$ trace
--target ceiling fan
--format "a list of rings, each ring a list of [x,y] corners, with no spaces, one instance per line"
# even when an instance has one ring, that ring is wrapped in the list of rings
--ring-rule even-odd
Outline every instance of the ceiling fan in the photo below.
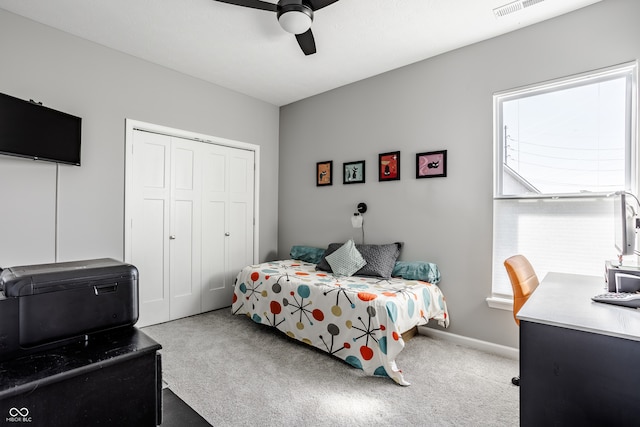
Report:
[[[262,10],[276,12],[278,21],[284,30],[295,35],[299,45],[305,55],[310,55],[316,53],[316,49],[314,37],[310,27],[313,20],[314,12],[334,3],[339,0],[279,0],[277,4],[259,0],[215,0],[220,2]]]

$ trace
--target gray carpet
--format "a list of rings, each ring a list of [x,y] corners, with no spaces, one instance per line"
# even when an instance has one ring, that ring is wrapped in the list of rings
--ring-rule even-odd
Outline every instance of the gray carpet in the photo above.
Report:
[[[396,362],[412,385],[403,388],[387,378],[365,376],[362,372],[338,359],[292,340],[274,329],[259,325],[244,316],[232,316],[230,309],[223,309],[142,329],[162,345],[163,377],[171,390],[214,426],[274,426],[278,425],[317,426],[513,426],[519,425],[519,390],[509,382],[518,372],[517,361],[460,346],[444,340],[418,336],[409,341]]]

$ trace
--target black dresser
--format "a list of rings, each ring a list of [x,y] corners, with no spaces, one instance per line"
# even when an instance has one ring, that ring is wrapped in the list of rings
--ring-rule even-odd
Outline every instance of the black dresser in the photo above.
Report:
[[[139,427],[160,425],[162,420],[162,382],[160,345],[135,327],[128,327],[91,335],[84,341],[0,363],[0,425],[27,426],[132,426]]]

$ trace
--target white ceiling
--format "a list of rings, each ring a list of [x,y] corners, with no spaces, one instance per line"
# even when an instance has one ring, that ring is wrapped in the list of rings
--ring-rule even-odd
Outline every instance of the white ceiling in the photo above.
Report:
[[[284,32],[278,24],[275,13],[227,4],[212,0],[0,0],[0,8],[114,49],[280,106],[461,47],[524,27],[602,1],[595,0],[342,0],[316,12],[312,28],[317,46],[317,54],[305,56],[298,46],[294,36]],[[510,3],[531,5],[517,12],[496,19],[493,10]]]

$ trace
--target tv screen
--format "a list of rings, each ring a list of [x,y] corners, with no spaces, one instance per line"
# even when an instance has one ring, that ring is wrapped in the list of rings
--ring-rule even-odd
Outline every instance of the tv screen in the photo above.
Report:
[[[48,108],[32,101],[26,101],[4,94],[0,94],[0,153],[9,155],[68,164],[80,165],[81,131],[81,118],[62,112]]]

